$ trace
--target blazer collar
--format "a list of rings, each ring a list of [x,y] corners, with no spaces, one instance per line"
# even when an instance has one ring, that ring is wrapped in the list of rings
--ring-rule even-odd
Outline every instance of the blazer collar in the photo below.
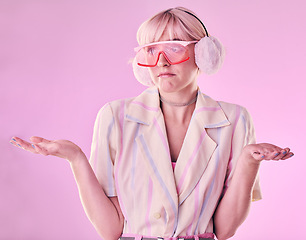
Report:
[[[153,123],[154,117],[161,113],[159,96],[159,92],[156,87],[152,87],[147,89],[142,93],[131,101],[127,108],[127,114],[125,115],[125,119],[131,121],[137,122],[141,124],[150,125]],[[215,128],[229,125],[230,124],[224,112],[220,106],[219,103],[214,100],[208,96],[202,93],[199,88],[198,92],[198,96],[195,109],[193,115],[193,117],[197,118],[205,128]]]
[[[207,128],[215,128],[225,126],[230,124],[219,104],[199,91],[195,109],[188,129],[185,138],[174,172],[171,165],[171,159],[163,115],[160,108],[159,91],[154,87],[146,90],[139,96],[131,100],[127,106],[125,120],[136,122],[143,125],[140,134],[135,140],[141,153],[142,159],[151,178],[156,188],[159,192],[168,217],[165,235],[172,235],[176,227],[178,215],[178,205],[182,204],[191,193],[203,175],[216,148],[217,144],[207,133]]]

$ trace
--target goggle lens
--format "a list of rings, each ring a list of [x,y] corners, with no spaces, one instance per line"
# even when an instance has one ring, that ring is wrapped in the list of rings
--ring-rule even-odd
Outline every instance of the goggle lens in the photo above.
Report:
[[[198,42],[196,41],[166,41],[162,42],[157,42],[149,44],[139,47],[135,49],[137,51],[136,56],[136,60],[139,66],[152,67],[156,66],[159,59],[160,54],[164,54],[163,55],[170,64],[178,64],[188,60],[189,58],[189,54],[188,50],[186,46],[191,43]]]

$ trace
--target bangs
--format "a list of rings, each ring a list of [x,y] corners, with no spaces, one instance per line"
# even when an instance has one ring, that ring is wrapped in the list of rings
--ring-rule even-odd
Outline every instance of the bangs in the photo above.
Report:
[[[199,25],[198,19],[194,22],[195,18],[185,13],[180,10],[173,9],[170,11],[166,11],[159,14],[148,20],[141,25],[137,33],[137,40],[140,46],[146,44],[159,41],[164,35],[170,38],[166,40],[183,40],[187,41],[192,40],[200,40],[205,35],[197,25]],[[176,10],[177,12],[172,11]]]

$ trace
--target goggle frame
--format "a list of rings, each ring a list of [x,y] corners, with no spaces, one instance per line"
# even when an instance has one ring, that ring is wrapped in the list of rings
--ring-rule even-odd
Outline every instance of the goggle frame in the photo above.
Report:
[[[193,43],[197,43],[199,41],[195,40],[190,41],[170,40],[172,41],[163,41],[155,42],[139,46],[135,48],[134,49],[136,53],[136,62],[137,60],[137,55],[142,49],[146,47],[151,46],[162,44],[173,44],[173,43],[181,45],[185,48],[189,45]],[[173,65],[181,63],[186,61],[190,59],[189,55],[186,59],[181,60],[177,62],[172,62],[164,51],[159,51],[157,55],[155,64],[145,64],[137,62],[137,63],[139,66],[148,67],[155,67],[157,64],[159,60],[160,54],[164,54],[163,55],[170,64]],[[186,50],[188,54],[188,49],[186,49]]]

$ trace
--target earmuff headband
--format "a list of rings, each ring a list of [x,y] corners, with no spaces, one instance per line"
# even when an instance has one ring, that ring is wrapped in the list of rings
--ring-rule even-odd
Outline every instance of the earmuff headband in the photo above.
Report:
[[[192,16],[198,20],[203,27],[206,35],[208,38],[209,36],[208,32],[203,22],[194,14],[188,11],[181,9],[177,8],[175,9],[180,10]],[[166,11],[164,12],[168,12],[172,10],[174,8],[171,8]]]
[[[203,27],[205,31],[206,36],[209,37],[208,31],[207,30],[204,24],[197,16],[192,13],[185,10],[179,9],[180,10],[192,16],[198,20],[200,22]]]

